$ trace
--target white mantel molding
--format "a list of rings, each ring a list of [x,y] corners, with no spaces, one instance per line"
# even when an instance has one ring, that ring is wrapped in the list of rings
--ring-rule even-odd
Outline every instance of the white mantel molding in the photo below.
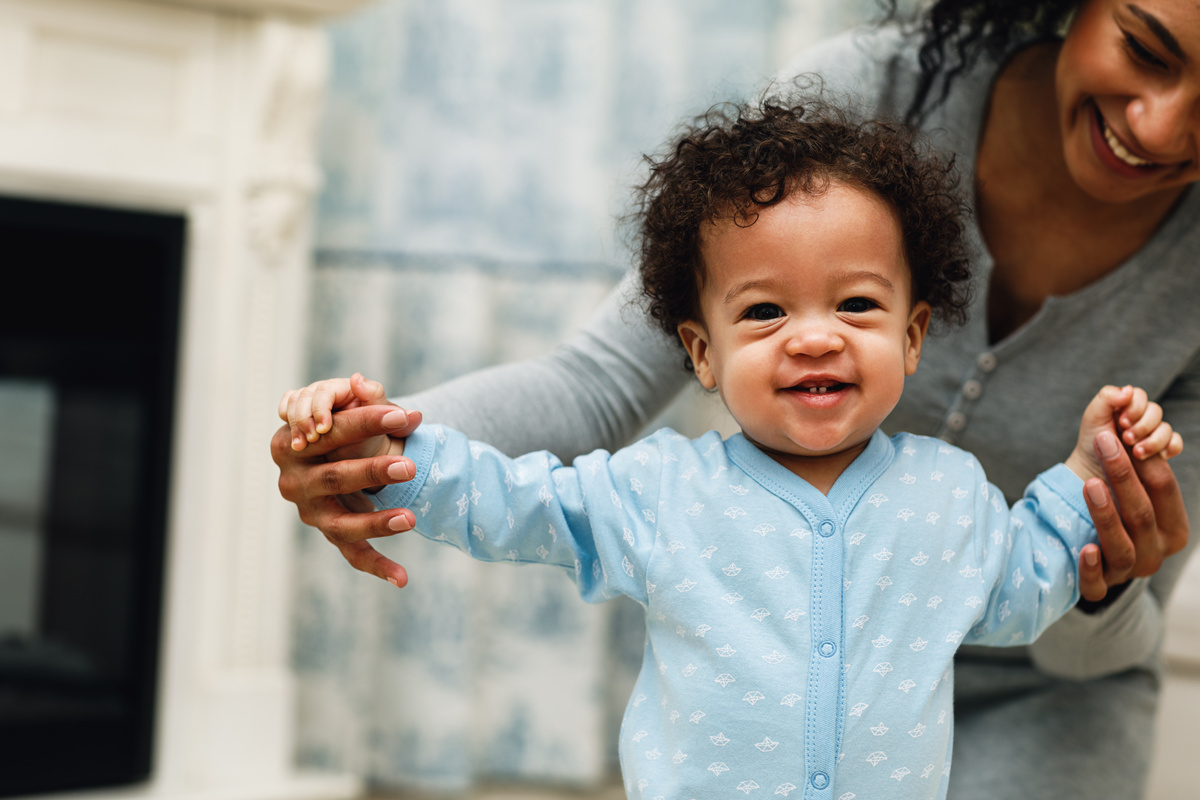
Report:
[[[56,796],[76,800],[330,800],[356,796],[362,787],[350,776],[299,774],[294,765],[294,686],[289,661],[289,582],[295,511],[279,497],[268,448],[278,396],[303,378],[312,206],[319,179],[315,140],[329,58],[321,19],[363,5],[363,0],[0,0],[0,194],[182,214],[188,225],[169,524],[159,704],[153,777],[142,787]]]
[[[329,17],[348,12],[364,5],[371,0],[158,0],[163,2],[187,6],[200,9],[258,15],[291,15]]]

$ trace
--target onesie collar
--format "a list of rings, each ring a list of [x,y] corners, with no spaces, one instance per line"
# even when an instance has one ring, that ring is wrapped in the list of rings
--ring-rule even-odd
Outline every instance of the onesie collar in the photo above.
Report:
[[[831,515],[844,523],[863,494],[892,463],[895,456],[895,449],[889,437],[878,428],[863,451],[846,469],[831,488],[827,496],[780,464],[739,433],[726,440],[725,448],[730,460],[766,489],[799,509],[808,516],[825,517]]]

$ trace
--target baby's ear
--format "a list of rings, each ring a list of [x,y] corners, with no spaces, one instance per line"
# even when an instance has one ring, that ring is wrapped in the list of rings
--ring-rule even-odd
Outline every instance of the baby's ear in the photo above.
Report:
[[[708,334],[702,323],[693,320],[689,320],[678,324],[677,331],[692,362],[694,371],[702,386],[709,390],[714,389],[716,385],[708,356],[709,350]]]
[[[932,309],[929,303],[923,300],[916,303],[910,313],[906,335],[905,370],[906,376],[914,374],[919,363],[923,342],[927,333],[931,318]]]

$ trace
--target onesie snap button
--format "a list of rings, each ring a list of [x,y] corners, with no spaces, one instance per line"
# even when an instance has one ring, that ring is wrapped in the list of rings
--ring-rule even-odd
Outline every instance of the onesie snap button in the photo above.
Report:
[[[810,782],[813,787],[820,790],[826,788],[829,784],[829,777],[823,772],[817,772],[812,775]]]
[[[982,393],[982,384],[977,380],[972,379],[965,382],[963,386],[962,392],[965,397],[972,400],[979,398]]]
[[[967,422],[965,415],[960,412],[952,412],[947,418],[946,423],[949,428],[954,431],[960,431],[966,426]]]
[[[831,657],[835,654],[837,649],[835,644],[830,641],[823,641],[818,648],[818,652],[825,657]]]
[[[827,538],[831,536],[834,532],[834,524],[828,521],[820,523],[819,530],[820,535]]]
[[[994,370],[997,365],[997,359],[992,353],[987,352],[980,355],[977,360],[977,367],[984,372],[990,372]]]

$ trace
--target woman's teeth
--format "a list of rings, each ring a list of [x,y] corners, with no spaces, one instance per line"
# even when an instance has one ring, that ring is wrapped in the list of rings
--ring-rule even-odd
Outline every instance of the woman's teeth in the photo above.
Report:
[[[1140,167],[1150,166],[1154,163],[1141,158],[1129,152],[1102,119],[1101,123],[1104,139],[1114,154],[1121,161],[1131,166]]]

